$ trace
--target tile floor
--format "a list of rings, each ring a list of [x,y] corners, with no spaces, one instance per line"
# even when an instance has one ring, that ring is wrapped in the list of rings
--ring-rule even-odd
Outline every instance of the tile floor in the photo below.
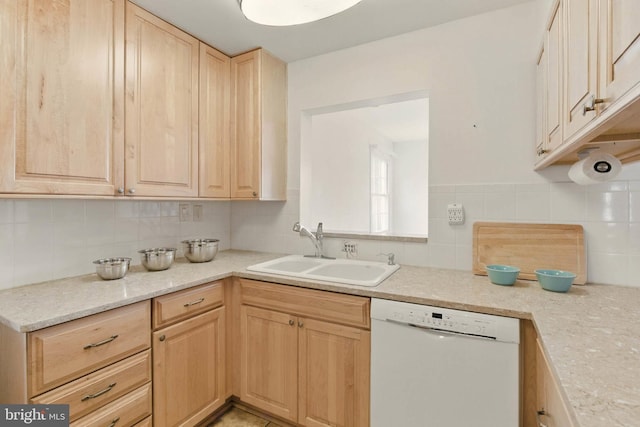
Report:
[[[222,417],[211,424],[207,427],[281,427],[280,425],[261,418],[238,408],[234,407],[229,411],[225,413]]]

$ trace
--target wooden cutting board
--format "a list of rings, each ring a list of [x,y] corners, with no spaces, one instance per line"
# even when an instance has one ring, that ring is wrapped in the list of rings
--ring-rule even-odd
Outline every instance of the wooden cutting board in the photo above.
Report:
[[[496,264],[512,265],[521,269],[518,279],[536,280],[535,269],[555,269],[573,272],[577,274],[574,284],[585,284],[587,270],[584,243],[584,231],[582,225],[555,224],[509,223],[497,222],[475,222],[473,228],[473,273],[479,275],[486,275],[485,265]]]

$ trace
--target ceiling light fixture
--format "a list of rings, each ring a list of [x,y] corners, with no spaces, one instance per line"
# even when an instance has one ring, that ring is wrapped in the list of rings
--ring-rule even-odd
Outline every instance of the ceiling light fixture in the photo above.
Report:
[[[259,24],[273,26],[286,26],[302,24],[319,20],[339,13],[359,3],[362,0],[238,0],[241,9],[246,18]]]

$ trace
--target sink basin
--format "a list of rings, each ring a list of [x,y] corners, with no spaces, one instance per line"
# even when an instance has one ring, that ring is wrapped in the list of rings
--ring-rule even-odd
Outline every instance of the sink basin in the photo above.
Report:
[[[311,258],[298,255],[291,255],[251,266],[247,270],[266,273],[275,274],[347,284],[371,287],[375,287],[401,267],[398,265],[388,265],[388,263],[345,259],[329,259]]]

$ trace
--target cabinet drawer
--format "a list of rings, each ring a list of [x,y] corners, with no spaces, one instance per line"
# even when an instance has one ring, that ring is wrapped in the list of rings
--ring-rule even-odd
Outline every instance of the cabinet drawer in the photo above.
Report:
[[[339,294],[331,292],[299,288],[285,285],[280,285],[245,279],[240,279],[242,298],[242,304],[257,306],[284,312],[367,329],[370,327],[370,298]]]
[[[28,339],[27,357],[29,362],[29,396],[34,396],[89,373],[128,356],[150,347],[150,305],[148,301],[138,303],[90,316],[30,333]]]
[[[188,289],[159,297],[153,299],[153,319],[154,329],[214,308],[220,306],[224,303],[224,292],[223,281],[217,281],[194,288]]]
[[[150,416],[148,417],[136,424],[135,423],[135,427],[152,427],[152,417]]]
[[[151,383],[149,383],[106,405],[94,412],[71,423],[70,426],[76,427],[85,426],[130,426],[138,422],[151,415],[152,397],[152,390]]]
[[[114,400],[151,380],[151,351],[147,350],[114,364],[36,397],[30,401],[35,404],[68,404],[71,422]]]

